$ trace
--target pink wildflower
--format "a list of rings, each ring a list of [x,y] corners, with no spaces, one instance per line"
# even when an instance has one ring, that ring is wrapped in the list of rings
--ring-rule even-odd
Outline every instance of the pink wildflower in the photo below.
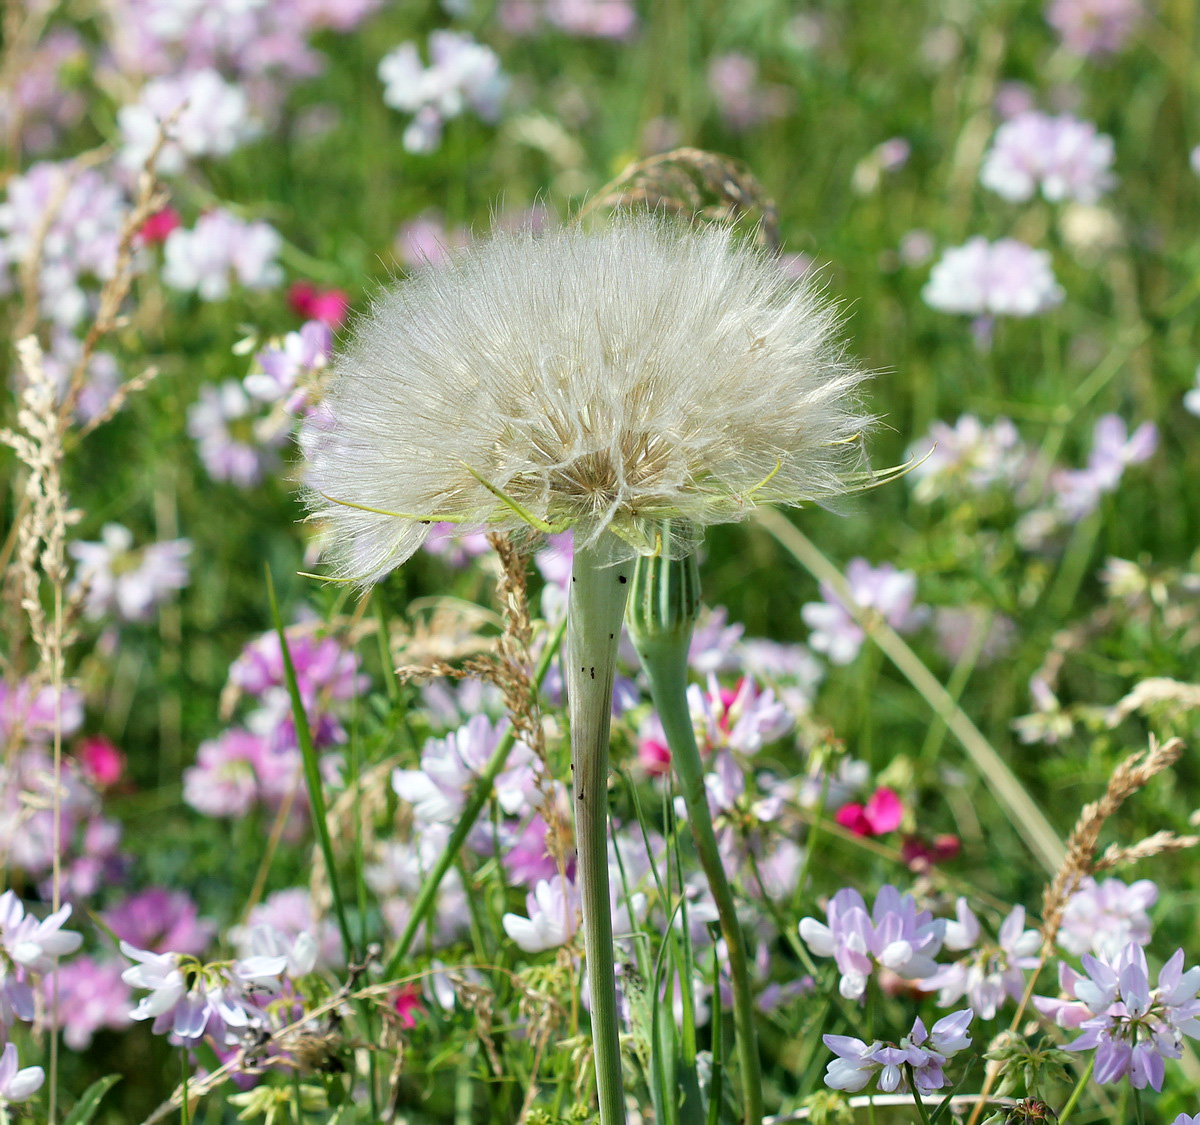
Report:
[[[291,309],[306,320],[317,320],[332,328],[337,328],[343,324],[348,314],[350,302],[347,294],[343,290],[335,289],[321,290],[310,282],[300,281],[293,284],[288,291],[288,304]]]
[[[874,792],[865,804],[851,803],[840,808],[835,816],[836,822],[858,836],[875,836],[887,834],[898,828],[903,818],[903,806],[898,795],[891,788],[881,787]]]

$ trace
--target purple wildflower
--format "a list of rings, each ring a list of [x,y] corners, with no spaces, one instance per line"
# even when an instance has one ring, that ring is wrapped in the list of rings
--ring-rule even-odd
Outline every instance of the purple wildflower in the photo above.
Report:
[[[946,922],[934,919],[930,912],[919,910],[911,894],[901,895],[895,887],[885,884],[877,895],[872,913],[868,914],[862,895],[850,887],[837,892],[827,905],[827,924],[810,917],[802,919],[799,926],[800,934],[814,955],[834,958],[840,972],[839,991],[847,999],[862,1000],[871,975],[879,968],[886,968],[906,979],[924,980],[932,976],[938,967],[934,960],[942,946]]]
[[[332,330],[325,322],[310,319],[298,331],[289,333],[280,341],[275,341],[255,354],[256,369],[244,378],[243,387],[252,398],[271,405],[280,404],[288,414],[300,414],[312,389],[311,382],[313,375],[325,368],[332,353]]]
[[[243,487],[249,487],[259,482],[269,467],[275,463],[275,457],[269,446],[281,444],[287,438],[285,433],[276,432],[261,441],[255,432],[255,423],[258,417],[254,404],[240,383],[231,380],[218,385],[206,385],[201,388],[200,399],[188,409],[187,426],[189,434],[196,440],[200,457],[210,475],[216,480],[229,481]]]
[[[970,1045],[971,1039],[968,1028],[975,1015],[970,1009],[964,1009],[942,1018],[928,1032],[920,1018],[916,1019],[909,1034],[896,1044],[874,1041],[870,1044],[849,1036],[823,1035],[823,1042],[838,1056],[827,1065],[825,1082],[830,1088],[852,1092],[861,1090],[876,1076],[880,1091],[892,1092],[909,1088],[905,1067],[911,1067],[917,1091],[924,1096],[951,1085],[942,1068],[952,1057]]]
[[[14,1043],[7,1043],[0,1055],[0,1104],[18,1103],[28,1100],[43,1085],[45,1076],[43,1068],[36,1066],[19,1069],[17,1049]]]
[[[95,1032],[105,1028],[119,1030],[129,1026],[130,989],[122,980],[123,965],[113,960],[100,961],[87,956],[73,959],[61,965],[54,978],[46,977],[42,983],[46,994],[45,1013],[56,1012],[66,1045],[76,1051],[84,1051],[91,1043]],[[57,1005],[51,999],[56,993]]]
[[[566,944],[575,934],[579,921],[579,893],[573,882],[567,882],[557,875],[548,880],[540,881],[527,897],[527,917],[507,912],[502,921],[505,932],[526,953],[537,953]]]
[[[911,572],[898,570],[888,562],[874,568],[864,558],[853,558],[847,566],[846,577],[851,602],[859,608],[874,611],[896,631],[907,632],[919,626],[926,618],[928,610],[913,605],[916,594],[916,576]],[[836,591],[825,582],[819,588],[824,601],[805,604],[802,608],[803,619],[812,631],[809,640],[811,648],[826,655],[833,664],[849,664],[856,657],[866,635]]]
[[[952,963],[939,967],[936,973],[922,981],[921,987],[929,991],[938,990],[938,1005],[946,1008],[965,996],[981,1019],[992,1020],[1006,996],[1015,1001],[1021,999],[1025,986],[1024,970],[1036,967],[1041,940],[1038,930],[1024,928],[1026,911],[1019,905],[1012,910],[1001,927],[996,944],[980,943],[981,927],[965,898],[959,897],[956,907],[956,920],[946,923],[944,949],[969,954]]]
[[[105,922],[117,937],[139,948],[160,952],[171,950],[184,954],[199,955],[208,945],[217,929],[214,922],[199,919],[197,905],[183,892],[160,887],[151,887],[126,898],[104,913]]]
[[[1065,1048],[1076,1051],[1096,1049],[1094,1079],[1108,1085],[1128,1076],[1136,1090],[1148,1086],[1161,1091],[1165,1071],[1164,1060],[1181,1058],[1183,1037],[1200,1038],[1200,966],[1184,972],[1184,952],[1179,949],[1160,970],[1157,987],[1151,988],[1144,950],[1132,941],[1111,961],[1085,954],[1082,958],[1087,977],[1072,980],[1074,998],[1090,1016],[1077,1025],[1084,1033]],[[1039,1005],[1039,1010],[1051,1015],[1053,1000]]]
[[[932,424],[929,434],[911,447],[909,456],[919,458],[910,475],[915,484],[914,497],[924,503],[944,495],[956,487],[979,491],[996,484],[1010,485],[1017,480],[1028,461],[1028,453],[1013,423],[1008,418],[1000,417],[988,426],[973,415],[965,414],[952,426],[939,421]]]
[[[413,805],[416,817],[423,823],[446,823],[455,819],[505,731],[506,723],[494,724],[485,716],[476,716],[446,739],[430,739],[423,748],[420,770],[396,769],[393,774],[393,788],[400,797]],[[514,814],[527,805],[532,773],[533,753],[522,743],[518,741],[509,757],[506,769],[496,780],[498,802],[507,813]]]

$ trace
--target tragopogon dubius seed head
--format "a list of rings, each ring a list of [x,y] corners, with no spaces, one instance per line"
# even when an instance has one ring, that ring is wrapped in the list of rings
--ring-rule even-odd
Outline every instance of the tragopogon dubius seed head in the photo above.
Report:
[[[657,521],[678,518],[698,527],[742,519],[755,504],[820,501],[846,491],[845,472],[862,454],[857,438],[867,424],[854,392],[865,375],[842,354],[836,311],[810,287],[786,280],[773,259],[720,228],[693,230],[651,215],[624,215],[596,233],[570,225],[546,234],[501,232],[457,255],[445,269],[424,271],[381,295],[334,366],[336,376],[304,440],[310,510],[327,525],[327,542],[342,574],[360,582],[373,581],[408,558],[427,536],[430,521],[455,521],[465,530],[573,529],[580,544],[612,543],[615,555],[653,552]]]

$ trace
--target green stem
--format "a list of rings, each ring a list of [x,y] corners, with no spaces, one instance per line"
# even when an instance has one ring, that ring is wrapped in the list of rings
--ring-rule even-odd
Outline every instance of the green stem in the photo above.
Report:
[[[727,947],[732,987],[735,1038],[742,1079],[746,1125],[759,1125],[763,1116],[761,1067],[756,1036],[753,994],[744,937],[735,902],[716,839],[704,783],[704,771],[687,702],[687,660],[696,606],[699,601],[699,582],[694,557],[676,561],[640,559],[637,586],[638,599],[631,617],[631,634],[650,683],[652,697],[665,734],[696,849],[718,911],[720,927]]]
[[[913,1099],[922,1122],[926,1125],[929,1125],[930,1119],[927,1109],[924,1105],[916,1086],[915,1077],[912,1065],[906,1063],[904,1068],[906,1072],[910,1086]]]
[[[1093,1072],[1095,1060],[1094,1053],[1089,1059],[1087,1067],[1081,1075],[1067,1102],[1064,1106],[1058,1118],[1059,1125],[1064,1125],[1080,1098],[1085,1087]]]
[[[579,886],[583,915],[584,948],[589,982],[593,1044],[601,1125],[622,1125],[626,1121],[617,1011],[607,852],[608,775],[609,738],[615,661],[632,571],[632,564],[603,565],[603,546],[583,547],[576,545],[569,596],[568,668],[566,677],[569,709]]]
[[[446,845],[420,888],[408,921],[385,968],[385,979],[397,976],[402,962],[409,952],[419,927],[432,910],[440,883],[454,862],[482,811],[493,793],[496,779],[503,770],[516,740],[516,730],[510,725],[501,738],[467,801]],[[539,659],[534,674],[534,687],[540,687],[562,640],[566,625],[565,620],[550,638]]]

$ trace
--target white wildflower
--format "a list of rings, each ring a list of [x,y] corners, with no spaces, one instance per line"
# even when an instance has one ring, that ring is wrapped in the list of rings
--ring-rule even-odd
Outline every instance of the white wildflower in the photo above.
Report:
[[[846,362],[836,337],[837,315],[810,287],[785,280],[772,259],[716,228],[693,232],[650,216],[624,216],[597,234],[570,225],[544,235],[504,231],[454,258],[446,269],[421,271],[379,299],[341,360],[327,397],[328,415],[306,441],[308,498],[315,515],[327,520],[341,571],[361,581],[377,578],[412,555],[437,520],[454,520],[464,529],[520,530],[528,523],[575,528],[576,544],[612,543],[623,557],[654,549],[653,522],[678,517],[702,526],[741,519],[754,504],[820,500],[845,491],[844,469],[857,455],[855,438],[866,423],[852,394],[864,375]]]

